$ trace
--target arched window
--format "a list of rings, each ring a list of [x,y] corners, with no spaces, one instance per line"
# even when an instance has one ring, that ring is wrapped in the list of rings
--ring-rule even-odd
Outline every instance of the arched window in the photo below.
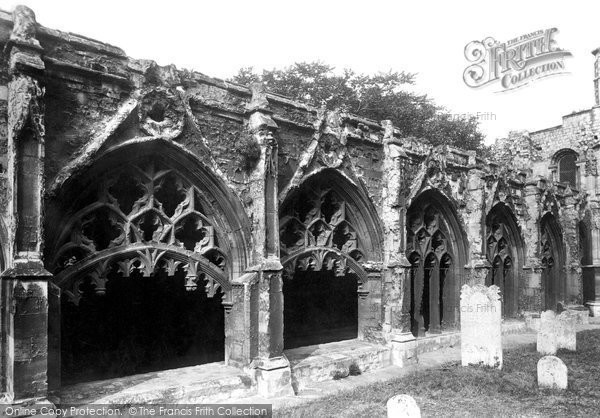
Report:
[[[577,188],[578,168],[576,164],[578,157],[577,153],[572,150],[562,150],[556,154],[554,159],[557,165],[557,173],[558,181],[562,183],[567,183],[572,188]]]

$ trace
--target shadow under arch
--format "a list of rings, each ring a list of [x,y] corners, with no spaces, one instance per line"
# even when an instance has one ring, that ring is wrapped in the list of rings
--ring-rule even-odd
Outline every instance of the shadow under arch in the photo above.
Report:
[[[86,306],[119,306],[115,302],[122,290],[156,297],[155,305],[160,303],[160,285],[174,296],[169,300],[173,309],[167,313],[175,328],[184,323],[196,324],[194,329],[202,329],[200,319],[205,321],[206,334],[187,335],[185,344],[195,350],[199,338],[211,338],[211,347],[219,346],[219,358],[201,353],[207,361],[222,361],[225,351],[224,306],[227,310],[233,302],[229,296],[230,282],[244,271],[250,262],[251,246],[250,222],[239,199],[219,177],[193,154],[178,144],[161,138],[137,138],[118,145],[98,154],[86,168],[81,168],[69,178],[47,199],[45,224],[47,268],[56,275],[49,292],[64,295],[62,302],[56,297],[50,298],[50,334],[52,357],[57,351],[59,359],[52,361],[51,368],[60,367],[61,339],[65,342],[65,320],[75,336],[83,314],[75,312],[79,298],[78,290],[90,297]],[[127,374],[198,364],[205,361],[189,351],[184,363],[168,360],[153,369],[146,365]],[[49,384],[52,389],[60,388],[61,370],[49,370]],[[152,301],[142,299],[134,303],[143,306],[135,315],[144,319],[143,313],[153,311]],[[144,339],[147,326],[142,320],[136,330]],[[105,228],[94,226],[98,218],[102,221]],[[180,348],[169,347],[164,357]],[[98,273],[99,267],[106,267],[102,276]],[[66,311],[75,319],[65,318]],[[92,378],[116,377],[121,376],[101,376]],[[116,187],[120,193],[112,195]],[[159,192],[165,197],[158,199]],[[107,295],[116,299],[107,300]]]
[[[559,223],[554,214],[548,212],[539,220],[540,234],[540,257],[543,269],[542,274],[543,309],[556,311],[558,302],[564,302],[567,294],[567,287],[565,265],[566,251],[562,237],[562,231]]]
[[[508,317],[514,317],[518,314],[519,281],[524,261],[524,242],[521,230],[511,207],[503,202],[498,202],[491,208],[486,216],[485,240],[486,246],[486,253],[488,260],[492,266],[486,278],[486,286],[494,284],[501,288],[503,316]]]
[[[373,305],[370,299],[370,291],[380,294],[382,282],[365,269],[365,263],[382,261],[383,233],[376,210],[365,191],[335,169],[324,169],[304,180],[299,186],[288,193],[280,207],[280,250],[284,273],[284,341],[287,349],[304,345],[316,344],[366,336],[373,325],[369,319],[375,316],[373,311],[367,312]]]
[[[411,264],[411,313],[412,331],[415,336],[422,337],[425,332],[434,333],[456,328],[459,320],[460,288],[463,282],[464,268],[468,260],[468,242],[466,234],[451,201],[438,190],[428,189],[417,195],[412,201],[407,212],[407,245],[406,255]]]
[[[589,210],[586,210],[583,219],[578,222],[578,232],[579,246],[580,262],[582,269],[582,287],[583,305],[595,301],[596,297],[595,284],[595,277],[593,264],[592,230],[591,232],[591,214]]]

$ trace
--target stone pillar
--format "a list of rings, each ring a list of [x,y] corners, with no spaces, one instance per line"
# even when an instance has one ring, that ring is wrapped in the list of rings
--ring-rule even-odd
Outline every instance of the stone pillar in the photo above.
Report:
[[[255,292],[251,315],[256,318],[256,353],[253,364],[259,394],[263,396],[279,396],[293,394],[291,383],[291,371],[289,363],[283,352],[283,308],[282,275],[283,268],[280,261],[279,244],[278,192],[277,187],[278,163],[278,146],[274,134],[278,127],[272,118],[264,86],[258,82],[251,86],[252,98],[247,107],[248,125],[248,133],[261,149],[260,160],[250,176],[250,193],[252,198],[254,255],[255,264],[251,269],[258,274],[258,282]]]
[[[486,203],[484,198],[485,184],[483,179],[484,173],[478,169],[471,169],[468,174],[468,178],[467,187],[469,192],[469,196],[464,209],[463,217],[467,223],[466,228],[467,237],[470,245],[469,251],[470,255],[469,260],[471,261],[465,267],[465,275],[466,279],[460,285],[467,284],[471,286],[480,285],[485,285],[490,267],[491,267],[486,257],[485,242],[485,207]]]
[[[525,185],[524,199],[528,214],[525,218],[524,235],[524,261],[523,265],[524,277],[523,282],[519,284],[519,304],[521,311],[528,315],[536,315],[539,319],[539,314],[543,308],[542,293],[542,268],[539,256],[540,242],[539,219],[541,192],[537,181],[532,181]]]
[[[358,294],[358,340],[376,341],[380,339],[380,325],[382,321],[382,313],[383,309],[382,296],[382,268],[380,263],[362,265],[367,273],[367,280],[359,285],[357,292]]]
[[[577,306],[582,307],[583,287],[581,268],[581,259],[578,226],[577,224],[579,215],[575,205],[576,203],[572,195],[566,195],[564,201],[564,203],[560,210],[560,220],[566,257],[564,266],[566,279],[564,284],[564,288],[560,290],[560,294],[563,295],[563,300],[566,305],[574,307]]]
[[[43,88],[39,82],[44,70],[44,64],[41,59],[42,49],[35,37],[37,28],[34,13],[25,6],[17,6],[13,13],[13,30],[4,52],[8,52],[10,79],[8,87],[8,176],[11,182],[9,201],[13,235],[8,240],[14,242],[14,255],[9,267],[2,275],[2,291],[5,316],[2,322],[4,361],[4,400],[9,402],[27,399],[42,399],[47,396],[48,320],[48,284],[51,274],[44,269],[41,255],[42,239],[44,137],[45,133],[44,119]]]
[[[403,168],[408,157],[402,148],[401,142],[395,137],[393,124],[389,120],[385,120],[380,123],[384,129],[384,170],[387,180],[382,189],[384,238],[384,317],[383,326],[384,336],[392,348],[392,363],[398,365],[403,366],[409,358],[414,358],[415,338],[411,331],[410,307],[411,297],[410,264],[405,256],[406,248],[406,192],[407,194],[406,174]]]
[[[225,310],[225,361],[227,365],[243,368],[248,366],[257,354],[257,346],[251,342],[257,340],[257,330],[255,321],[252,321],[252,315],[253,306],[257,306],[257,281],[258,275],[254,272],[244,274],[232,283],[231,296],[231,308]]]
[[[593,272],[594,290],[594,300],[590,301],[586,301],[590,311],[590,315],[594,317],[600,317],[600,202],[594,200],[591,205],[591,213],[592,217],[591,222],[591,237],[592,259],[592,266],[586,266],[586,270]]]

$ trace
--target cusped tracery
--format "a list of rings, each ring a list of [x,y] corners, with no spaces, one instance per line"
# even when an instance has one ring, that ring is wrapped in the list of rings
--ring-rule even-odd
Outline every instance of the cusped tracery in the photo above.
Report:
[[[359,262],[364,258],[359,236],[347,213],[347,202],[335,191],[329,188],[319,188],[308,191],[303,189],[292,203],[286,206],[280,220],[280,252],[288,274],[293,275],[294,270],[307,271],[331,270],[342,277],[349,269],[347,258]]]
[[[110,173],[98,180],[94,198],[79,199],[86,203],[74,213],[59,240],[58,250],[52,264],[54,274],[58,275],[65,270],[98,259],[92,268],[87,268],[86,273],[68,285],[67,294],[77,302],[81,285],[85,282],[100,294],[105,293],[108,274],[115,272],[126,278],[134,272],[148,278],[158,269],[163,269],[171,277],[180,267],[186,271],[186,289],[195,290],[202,281],[210,297],[223,282],[227,268],[227,256],[220,247],[215,228],[207,216],[200,191],[175,170],[163,166],[154,160],[145,163],[128,165]],[[215,274],[207,274],[197,267],[200,261],[210,265]]]

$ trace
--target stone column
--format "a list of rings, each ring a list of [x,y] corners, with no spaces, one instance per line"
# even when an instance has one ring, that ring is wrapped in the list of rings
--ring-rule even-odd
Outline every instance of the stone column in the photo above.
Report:
[[[526,315],[534,315],[539,318],[539,313],[542,309],[543,304],[542,299],[542,268],[539,256],[540,241],[539,220],[541,191],[538,182],[533,181],[526,184],[524,194],[525,206],[528,212],[525,218],[524,237],[524,260],[523,264],[524,278],[523,282],[519,284],[519,305],[522,311]]]
[[[358,340],[376,341],[381,338],[379,333],[382,320],[383,303],[382,298],[382,266],[380,263],[364,264],[363,267],[367,273],[367,280],[359,285],[358,292]]]
[[[44,269],[41,255],[42,239],[44,137],[45,133],[43,96],[44,91],[39,82],[44,70],[44,64],[41,58],[42,48],[35,38],[37,27],[34,13],[25,6],[17,6],[13,13],[13,29],[5,51],[8,52],[10,79],[8,86],[8,176],[11,183],[9,189],[9,225],[12,233],[8,244],[14,245],[14,257],[8,263],[10,267],[2,273],[2,291],[5,316],[2,321],[4,361],[4,401],[14,402],[26,399],[44,399],[47,395],[48,321],[48,284],[51,274]]]
[[[579,249],[579,235],[577,222],[579,217],[575,200],[572,195],[567,195],[564,200],[564,204],[560,210],[560,220],[566,252],[565,264],[564,266],[566,279],[564,284],[564,288],[560,289],[559,293],[566,304],[575,308],[577,306],[583,308],[582,303],[583,286],[581,274],[581,255]]]
[[[405,197],[407,192],[406,175],[403,169],[407,155],[403,150],[401,142],[394,136],[394,128],[390,120],[385,120],[380,123],[384,129],[384,170],[387,180],[382,190],[383,198],[384,254],[384,317],[383,326],[384,336],[392,348],[392,364],[403,365],[410,358],[414,358],[412,352],[415,347],[415,338],[411,332],[410,304],[411,298],[410,264],[405,256],[406,248],[406,206]]]
[[[257,352],[256,344],[251,343],[257,340],[257,330],[255,321],[252,320],[252,311],[254,306],[257,306],[257,280],[258,274],[254,272],[249,272],[234,280],[231,291],[231,303],[230,308],[225,310],[225,361],[227,365],[243,368],[248,366],[256,356]]]
[[[278,127],[272,118],[264,86],[258,82],[251,86],[252,98],[247,107],[248,125],[248,133],[260,148],[260,158],[250,177],[250,193],[252,198],[254,255],[255,265],[250,269],[258,273],[255,302],[252,306],[252,316],[257,319],[256,355],[253,364],[259,392],[262,396],[277,396],[293,394],[291,383],[291,371],[289,363],[283,352],[283,319],[282,266],[280,260],[277,176],[278,170],[278,146],[274,134]]]
[[[590,311],[590,315],[594,317],[600,317],[600,202],[596,201],[591,201],[591,212],[592,216],[591,223],[591,236],[592,258],[592,265],[585,268],[589,271],[593,271],[594,291],[594,301],[586,301]]]

